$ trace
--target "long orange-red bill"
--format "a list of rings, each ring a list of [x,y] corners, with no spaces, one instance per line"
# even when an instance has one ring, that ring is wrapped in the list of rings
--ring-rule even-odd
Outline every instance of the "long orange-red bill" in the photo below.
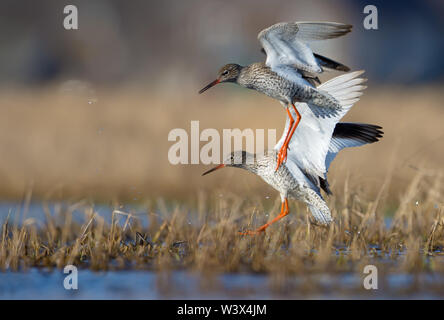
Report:
[[[201,94],[210,88],[214,86],[220,82],[220,81],[221,80],[218,79],[214,80],[214,81],[210,83],[199,91],[198,93]]]
[[[221,164],[203,173],[202,176],[206,175],[218,169],[225,167],[225,164]]]

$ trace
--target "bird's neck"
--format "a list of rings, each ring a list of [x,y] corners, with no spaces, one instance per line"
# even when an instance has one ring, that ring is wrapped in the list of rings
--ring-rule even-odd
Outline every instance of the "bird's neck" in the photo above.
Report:
[[[250,88],[252,83],[251,78],[251,66],[253,65],[250,65],[246,66],[242,66],[239,72],[239,74],[236,80],[236,83],[243,87]]]
[[[259,165],[256,159],[256,155],[254,155],[254,162],[250,163],[251,162],[242,163],[239,167],[250,172],[257,174],[258,170],[258,165]]]
[[[251,89],[255,89],[256,81],[257,83],[257,78],[263,75],[265,69],[267,68],[264,63],[254,63],[244,67],[240,70],[240,72],[236,82],[240,85],[247,88]]]

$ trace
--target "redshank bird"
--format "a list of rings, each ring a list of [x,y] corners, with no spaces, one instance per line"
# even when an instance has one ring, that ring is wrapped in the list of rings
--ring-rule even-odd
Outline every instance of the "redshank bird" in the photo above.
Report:
[[[307,204],[317,224],[328,225],[332,222],[330,211],[321,194],[321,190],[331,194],[327,179],[327,172],[331,163],[339,151],[347,147],[353,147],[375,142],[384,135],[380,126],[357,123],[337,123],[358,100],[358,96],[365,87],[361,84],[366,80],[358,77],[363,72],[353,72],[335,78],[319,86],[319,88],[327,91],[338,100],[342,108],[338,114],[329,118],[318,118],[306,103],[297,103],[298,110],[305,117],[290,144],[288,160],[275,171],[277,161],[276,156],[277,151],[285,141],[285,132],[273,150],[261,155],[257,155],[242,151],[236,151],[232,153],[218,166],[204,173],[204,175],[224,167],[238,167],[254,173],[260,177],[280,193],[282,203],[280,214],[272,220],[251,233],[263,232],[268,226],[289,214],[288,198],[300,200]],[[290,127],[290,119],[286,120],[286,127]]]
[[[267,57],[266,61],[245,66],[241,66],[237,64],[228,64],[221,68],[216,79],[199,91],[200,94],[219,83],[228,82],[236,83],[244,87],[258,91],[280,101],[287,113],[290,123],[284,142],[279,152],[276,170],[287,157],[287,148],[296,128],[300,124],[301,116],[294,104],[296,102],[304,102],[324,109],[318,111],[318,116],[327,117],[338,112],[341,108],[340,103],[328,93],[321,89],[316,87],[316,82],[320,83],[319,78],[315,75],[323,72],[325,68],[349,72],[349,68],[337,62],[313,52],[305,42],[335,38],[346,34],[351,31],[352,25],[330,22],[293,22],[291,23],[278,23],[259,32],[258,38]],[[293,109],[296,117],[295,121],[289,110],[290,105]]]

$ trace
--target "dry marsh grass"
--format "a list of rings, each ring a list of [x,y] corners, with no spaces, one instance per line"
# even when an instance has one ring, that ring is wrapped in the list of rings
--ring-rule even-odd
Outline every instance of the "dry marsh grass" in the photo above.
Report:
[[[281,292],[290,284],[287,280],[302,275],[303,283],[297,285],[300,290],[310,292],[318,290],[322,285],[317,275],[325,274],[332,275],[355,274],[361,276],[365,265],[372,264],[377,266],[382,279],[392,274],[408,274],[420,277],[425,274],[444,275],[444,217],[443,206],[439,203],[443,195],[441,174],[430,178],[419,172],[405,187],[399,204],[388,226],[383,210],[386,200],[383,196],[389,182],[383,186],[375,198],[368,202],[359,190],[349,190],[347,181],[341,195],[331,197],[328,201],[336,222],[328,228],[311,225],[305,206],[297,202],[291,202],[291,215],[270,227],[265,234],[257,236],[240,236],[237,232],[243,228],[255,228],[278,212],[279,201],[265,200],[253,195],[247,199],[225,190],[223,196],[218,192],[197,194],[197,208],[192,208],[182,203],[165,203],[162,199],[141,215],[130,211],[125,212],[116,205],[109,223],[93,206],[82,202],[69,205],[56,205],[53,210],[44,204],[46,217],[42,222],[28,217],[19,224],[12,223],[10,217],[2,224],[0,242],[0,270],[22,271],[29,268],[60,269],[69,264],[94,270],[113,270],[136,269],[150,270],[164,274],[176,270],[185,270],[209,276],[230,273],[249,273],[270,275],[272,287]],[[437,282],[428,285],[427,290],[443,295],[442,286]],[[74,210],[83,212],[83,222],[73,219]],[[149,222],[144,226],[141,221],[144,217]]]

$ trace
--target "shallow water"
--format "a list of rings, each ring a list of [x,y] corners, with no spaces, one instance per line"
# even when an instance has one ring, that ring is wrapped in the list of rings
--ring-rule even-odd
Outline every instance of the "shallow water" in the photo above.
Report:
[[[10,223],[20,225],[27,219],[33,218],[36,222],[38,227],[46,221],[46,217],[44,208],[41,202],[32,202],[27,205],[21,203],[11,202],[0,202],[0,225],[4,223],[8,219]],[[65,203],[50,203],[48,206],[48,210],[52,217],[57,217],[58,213],[68,211],[72,213],[73,221],[83,223],[87,221],[85,217],[85,209],[89,207],[87,204],[82,204],[78,205],[74,204],[70,205]],[[140,205],[135,204],[133,205],[126,205],[117,209],[123,212],[133,214],[144,228],[147,224],[148,220],[147,215],[147,209]],[[104,221],[111,224],[112,214],[114,208],[108,205],[100,204],[102,205],[94,205],[94,211],[106,220]],[[123,215],[118,216],[122,220],[126,219]]]
[[[94,272],[87,270],[78,270],[78,290],[65,290],[64,285],[64,280],[67,275],[60,270],[56,270],[52,272],[44,272],[34,269],[24,272],[13,272],[0,273],[0,299],[185,299],[203,299],[236,297],[241,298],[270,298],[269,294],[259,293],[266,276],[252,275],[225,275],[216,279],[202,279],[196,275],[189,274],[183,271],[178,271],[168,274],[158,274],[148,271],[128,271]]]
[[[308,280],[315,280],[304,277],[295,277],[286,279],[285,287],[277,288],[271,284],[270,277],[265,275],[245,274],[228,274],[216,276],[210,278],[181,271],[159,274],[148,271],[126,271],[94,272],[87,270],[78,270],[78,290],[65,290],[64,285],[64,279],[66,275],[60,270],[45,272],[33,269],[26,272],[13,272],[0,273],[0,299],[231,299],[292,299],[296,298],[351,299],[361,298],[368,299],[406,298],[429,299],[444,299],[443,293],[436,290],[439,286],[444,287],[444,277],[424,274],[417,278],[413,275],[401,274],[388,276],[376,291],[363,289],[361,276],[350,274],[336,276],[328,275],[316,275],[317,290],[311,292],[302,286]],[[415,290],[411,289],[415,282],[419,283]],[[427,290],[433,284],[433,290]]]

